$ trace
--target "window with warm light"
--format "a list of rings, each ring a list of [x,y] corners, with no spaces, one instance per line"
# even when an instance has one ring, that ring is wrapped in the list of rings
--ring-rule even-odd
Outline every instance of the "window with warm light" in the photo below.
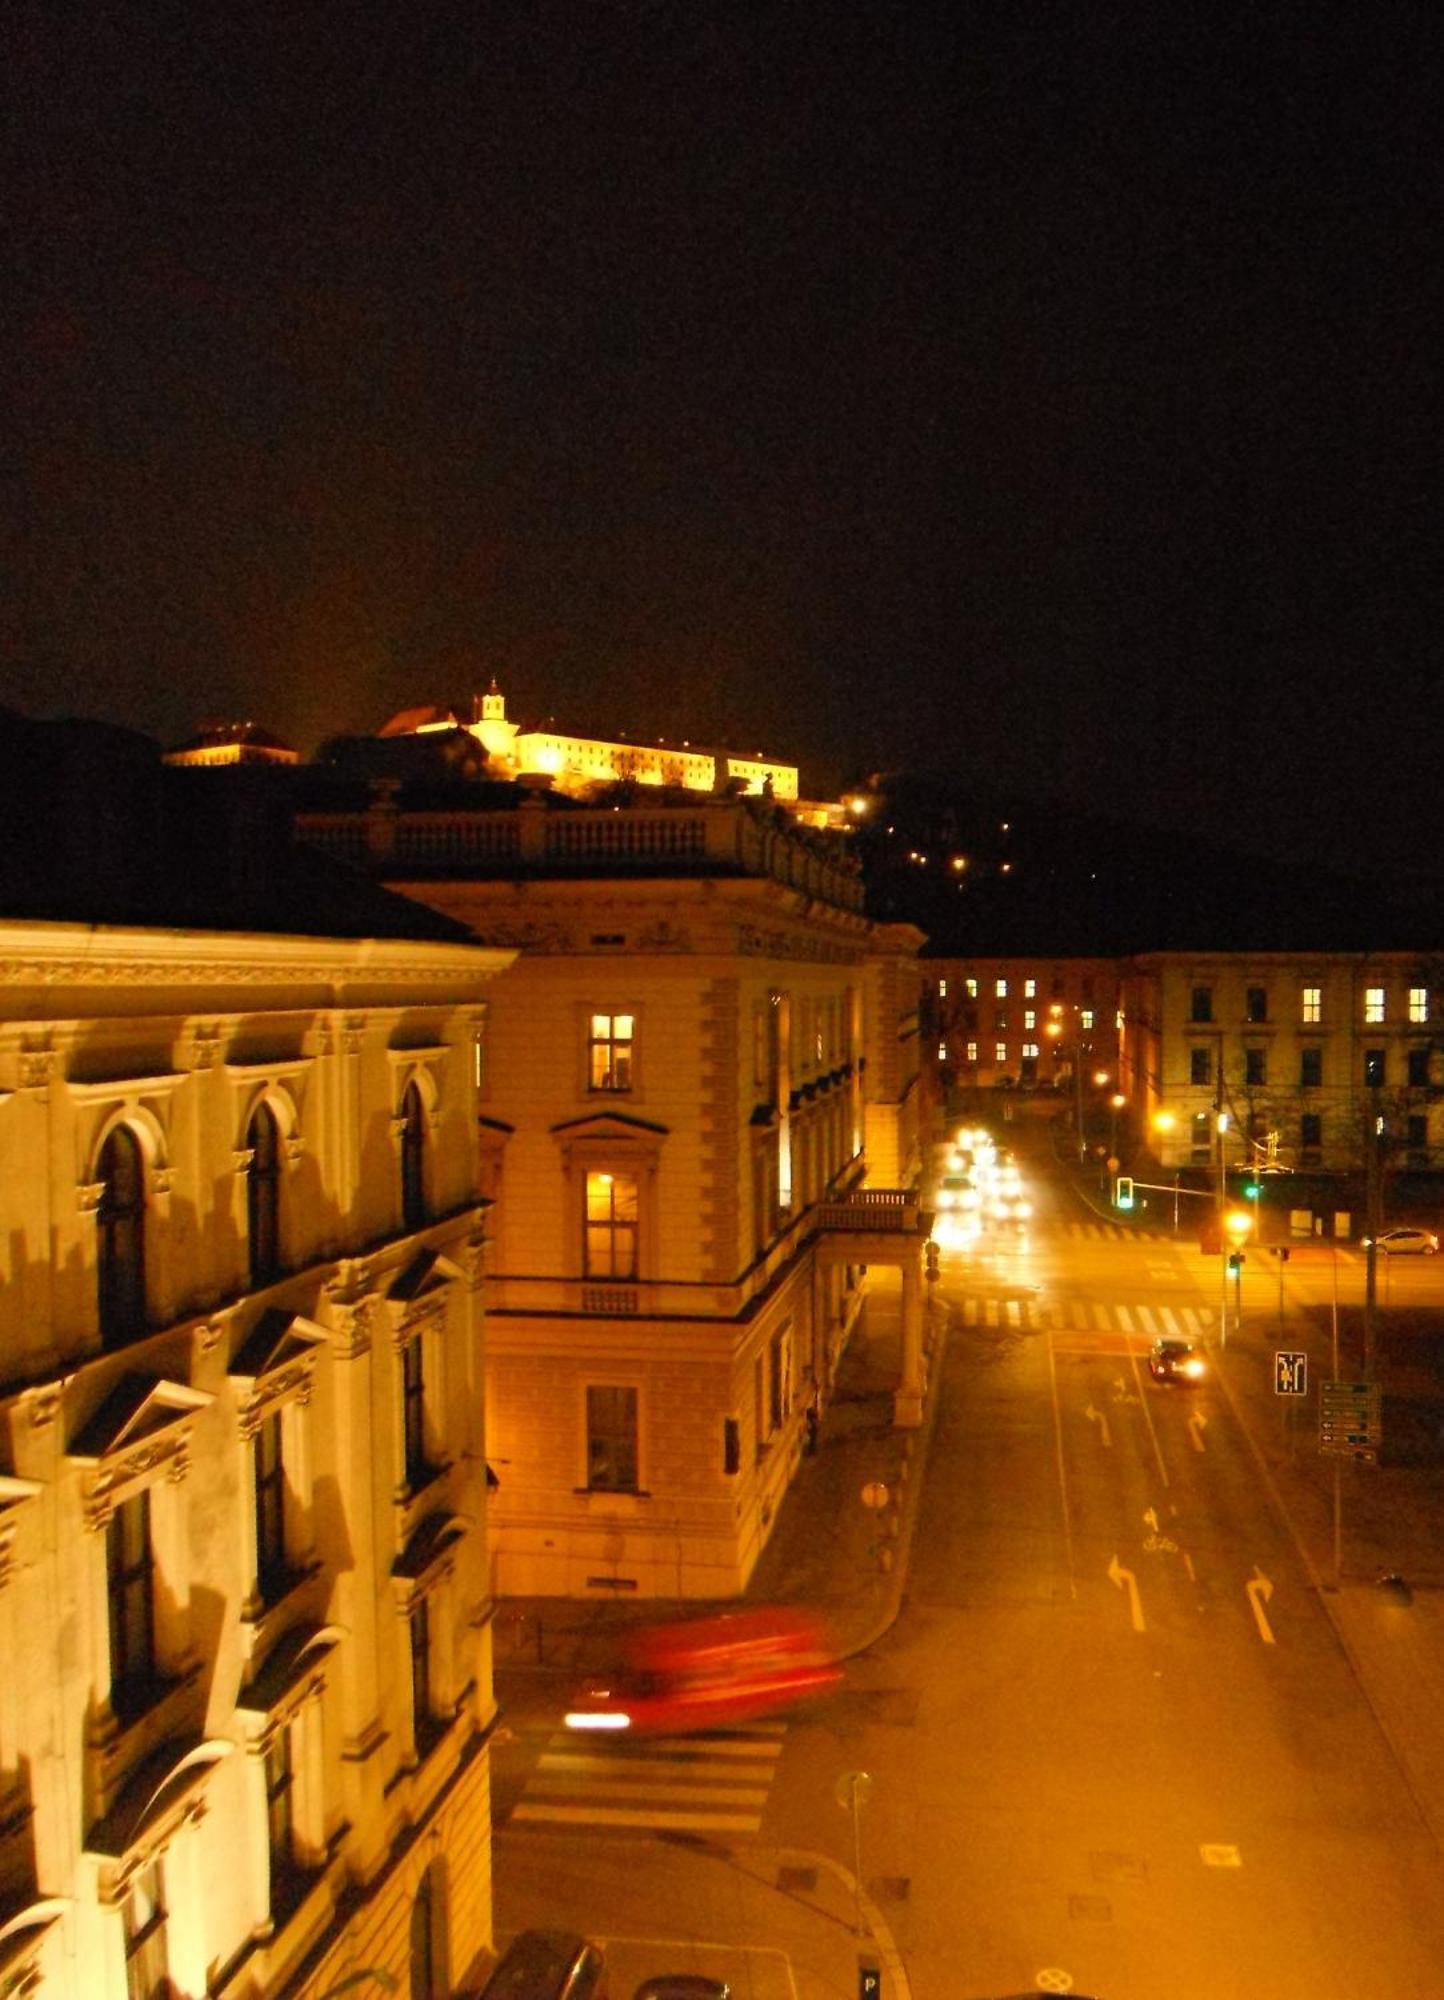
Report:
[[[1004,977],[1000,977],[995,980],[995,997],[1002,999],[1006,998],[1008,994],[1008,980]]]
[[[946,978],[941,978],[938,982],[938,994],[940,998],[947,998],[948,982]]]
[[[637,1273],[638,1221],[639,1217],[638,1184],[635,1177],[591,1170],[585,1177],[584,1275],[590,1278],[633,1279]]]
[[[978,1060],[978,1042],[969,1040],[966,1044],[966,1061],[970,1064],[976,1064]]]
[[[635,1018],[631,1013],[593,1013],[590,1017],[588,1048],[588,1088],[593,1091],[626,1092],[632,1090]]]
[[[937,1053],[937,1058],[939,1062],[946,1062],[948,1055],[948,1046],[946,1041],[942,1041],[938,1044]]]
[[[1095,1016],[1093,1008],[1082,1008],[1079,1017],[1081,1028],[1086,1031],[1092,1031],[1095,1023]]]
[[[1024,980],[1023,993],[1026,999],[1036,998],[1037,982],[1035,978],[1028,978]]]
[[[1036,1027],[1036,1009],[1025,1009],[1023,1015],[1023,1027],[1025,1031],[1033,1031]]]
[[[1381,986],[1365,988],[1364,1019],[1367,1024],[1382,1024],[1386,1019],[1385,1004],[1385,989]]]
[[[1322,988],[1315,986],[1304,986],[1301,993],[1301,1019],[1304,1024],[1315,1025],[1320,1024],[1322,1017]]]
[[[1408,1018],[1411,1024],[1423,1024],[1428,1022],[1428,989],[1422,986],[1408,988]]]
[[[974,999],[978,997],[979,986],[976,978],[968,978],[964,981],[966,998]]]
[[[1021,1050],[1021,1054],[1024,1060],[1036,1061],[1039,1055],[1039,1045],[1035,1042],[1023,1042]]]
[[[995,1045],[995,1061],[1000,1064],[1008,1062],[1008,1044],[1004,1041],[998,1041]]]

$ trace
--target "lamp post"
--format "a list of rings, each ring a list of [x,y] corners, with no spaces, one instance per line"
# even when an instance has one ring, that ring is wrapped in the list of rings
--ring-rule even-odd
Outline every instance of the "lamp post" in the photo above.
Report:
[[[1151,1123],[1154,1131],[1165,1138],[1175,1128],[1176,1120],[1173,1112],[1165,1108],[1161,1108],[1153,1113]],[[1173,1234],[1177,1236],[1179,1221],[1181,1171],[1176,1165],[1173,1176],[1174,1199],[1173,1206]]]

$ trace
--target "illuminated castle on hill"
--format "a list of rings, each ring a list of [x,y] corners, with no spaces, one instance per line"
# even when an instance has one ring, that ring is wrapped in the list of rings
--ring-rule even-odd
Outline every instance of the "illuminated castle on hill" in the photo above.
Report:
[[[767,787],[778,801],[796,802],[798,794],[797,766],[732,752],[679,745],[610,742],[560,734],[550,730],[526,730],[507,718],[505,700],[494,678],[485,694],[475,702],[473,720],[463,723],[450,709],[413,708],[394,715],[380,733],[383,738],[465,729],[483,746],[497,775],[509,778],[546,777],[558,791],[580,794],[597,785],[629,780],[643,784],[713,793],[734,782],[746,793],[762,793]]]

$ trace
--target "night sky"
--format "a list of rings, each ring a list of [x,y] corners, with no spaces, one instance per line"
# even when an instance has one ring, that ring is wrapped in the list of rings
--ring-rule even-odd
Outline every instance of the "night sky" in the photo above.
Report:
[[[119,720],[176,743],[208,716],[252,717],[304,750],[420,701],[465,699],[495,673],[515,715],[579,732],[721,741],[798,761],[814,795],[861,770],[927,765],[972,786],[1056,795],[1294,857],[1394,870],[1441,865],[1441,741],[1440,75],[1444,14],[1437,4],[946,6],[530,4],[19,4],[6,12],[0,181],[6,251],[0,705]]]

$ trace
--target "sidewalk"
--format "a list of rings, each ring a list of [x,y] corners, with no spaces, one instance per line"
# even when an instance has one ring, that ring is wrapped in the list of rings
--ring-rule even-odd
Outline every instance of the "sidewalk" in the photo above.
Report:
[[[607,1940],[615,2000],[628,2000],[639,1979],[663,1970],[721,1973],[744,1962],[749,1996],[783,2000],[857,1993],[860,1956],[880,1966],[888,2000],[909,2000],[907,1976],[884,1919],[850,1871],[830,1855],[749,1845],[735,1849],[682,1837],[649,1838],[644,1870],[634,1840],[587,1844],[582,1863],[569,1843],[502,1828],[494,1848],[498,1939],[531,1924],[574,1922]],[[892,1399],[901,1359],[899,1274],[875,1268],[863,1313],[843,1355],[814,1455],[802,1457],[769,1541],[742,1599],[729,1604],[805,1603],[826,1618],[838,1659],[858,1653],[884,1634],[898,1614],[906,1579],[908,1550],[935,1411],[944,1315],[929,1315],[928,1389],[922,1428],[901,1432],[892,1425]],[[497,1638],[495,1679],[504,1725],[525,1729],[530,1718],[555,1713],[557,1692],[614,1660],[628,1626],[701,1616],[714,1607],[696,1600],[593,1604],[547,1598],[509,1601]],[[658,1906],[680,1913],[672,1953],[653,1936]],[[887,1486],[890,1501],[879,1513],[864,1507],[861,1489],[875,1481]]]

